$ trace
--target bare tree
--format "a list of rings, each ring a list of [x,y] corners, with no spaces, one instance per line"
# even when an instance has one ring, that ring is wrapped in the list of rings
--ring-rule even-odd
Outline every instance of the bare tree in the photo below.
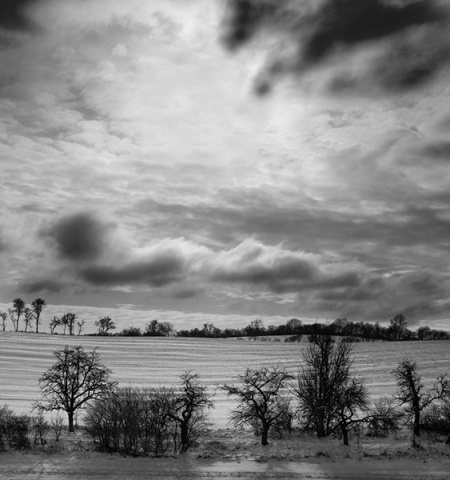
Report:
[[[148,323],[145,330],[144,335],[149,336],[170,336],[175,334],[175,330],[173,324],[169,322],[160,322],[156,319],[154,319]]]
[[[40,298],[36,298],[32,303],[32,309],[36,323],[34,324],[36,325],[35,329],[36,333],[39,333],[39,325],[41,321],[40,317],[41,317],[42,312],[46,306],[46,301]]]
[[[119,451],[129,454],[150,455],[148,454],[163,455],[171,446],[175,449],[179,442],[179,430],[175,421],[169,416],[172,400],[176,394],[174,388],[148,388],[126,387],[117,389],[89,405],[85,419],[86,430],[95,440],[100,442],[100,448],[108,450]]]
[[[339,387],[340,392],[337,396],[337,401],[335,411],[336,420],[335,425],[335,430],[339,429],[343,440],[344,445],[349,445],[349,430],[356,427],[366,419],[360,415],[368,409],[369,399],[367,390],[362,379],[354,378],[349,378],[349,380]]]
[[[256,319],[251,321],[249,325],[247,325],[244,329],[245,335],[253,339],[257,339],[260,336],[264,334],[266,330],[265,329],[263,322],[261,319]]]
[[[8,310],[9,313],[14,326],[14,331],[17,332],[19,328],[19,321],[21,316],[24,312],[25,308],[25,302],[20,298],[16,298],[13,302],[13,308]]]
[[[392,372],[397,380],[397,391],[394,397],[401,405],[406,405],[406,413],[413,418],[413,430],[414,436],[420,436],[420,424],[421,414],[423,410],[437,400],[450,396],[450,380],[446,374],[442,374],[438,376],[437,380],[432,388],[425,389],[421,375],[419,374],[416,362],[409,358],[404,358]]]
[[[175,389],[169,399],[170,406],[169,411],[169,415],[177,424],[180,430],[180,452],[184,454],[191,445],[196,435],[205,425],[205,419],[206,411],[214,406],[205,386],[200,385],[199,380],[199,374],[188,371],[180,375],[181,381],[181,387]]]
[[[369,411],[369,415],[364,420],[368,429],[368,435],[375,437],[385,437],[392,433],[396,433],[400,427],[400,422],[403,416],[403,413],[399,411],[397,405],[395,405],[393,397],[382,397],[374,402]]]
[[[50,330],[50,334],[54,334],[56,327],[59,327],[57,326],[61,325],[61,320],[59,317],[55,316],[54,316],[49,325]]]
[[[5,331],[6,329],[6,322],[7,316],[8,316],[6,312],[0,312],[0,317],[2,324],[2,331]]]
[[[80,320],[82,321],[77,321],[78,332],[77,335],[80,336],[84,327],[86,320],[84,319]]]
[[[33,312],[30,308],[26,307],[25,308],[23,313],[24,313],[25,332],[29,331],[28,330],[29,325],[30,326],[32,321],[34,317]]]
[[[41,408],[48,411],[64,411],[68,414],[69,431],[74,432],[74,415],[77,410],[85,408],[89,401],[98,399],[109,392],[115,387],[116,383],[109,380],[110,370],[101,363],[99,355],[95,349],[90,352],[85,352],[82,346],[71,347],[67,346],[53,352],[57,360],[39,379],[39,385],[41,389],[43,399],[47,401],[47,405],[42,403]]]
[[[350,357],[352,349],[351,344],[343,342],[336,343],[331,335],[313,335],[308,338],[310,343],[303,353],[304,365],[298,376],[298,387],[296,391],[299,401],[300,410],[307,427],[312,427],[320,438],[331,434],[336,428],[341,427],[343,435],[349,424],[354,422],[358,409],[364,407],[367,394],[362,381],[352,377],[351,370],[352,362]]]
[[[65,335],[66,327],[69,329],[69,335],[74,335],[74,327],[75,329],[77,315],[74,313],[69,313],[71,312],[64,314],[62,318],[61,317],[61,322],[64,327],[64,333]]]
[[[170,322],[164,321],[166,322],[159,322],[158,325],[158,330],[161,334],[161,336],[171,336],[175,334],[175,330],[173,324]]]
[[[395,340],[401,340],[403,337],[406,331],[408,323],[407,324],[406,316],[402,313],[400,313],[395,315],[393,319],[390,320],[390,324],[389,328],[392,332],[393,336]]]
[[[238,427],[250,426],[254,428],[257,433],[261,434],[261,445],[267,445],[269,432],[272,427],[276,426],[286,412],[286,402],[282,394],[283,390],[287,388],[288,384],[294,377],[284,369],[275,365],[274,367],[262,367],[258,369],[253,369],[247,368],[244,374],[239,376],[241,385],[237,386],[224,384],[221,388],[230,396],[237,396],[239,403],[235,410],[231,413],[231,421]]]
[[[104,316],[106,317],[99,318],[99,320],[95,321],[94,325],[98,327],[98,331],[99,335],[108,335],[108,332],[116,328],[115,324],[109,316]]]
[[[158,336],[159,334],[159,323],[157,319],[153,319],[146,325],[145,334],[145,335],[152,336]]]

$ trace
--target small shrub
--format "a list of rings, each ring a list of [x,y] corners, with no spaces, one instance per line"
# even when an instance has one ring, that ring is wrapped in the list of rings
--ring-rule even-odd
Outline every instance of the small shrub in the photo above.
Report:
[[[52,418],[50,422],[50,424],[51,428],[54,433],[55,437],[55,441],[58,442],[65,427],[63,418],[58,415],[57,416]]]
[[[378,400],[370,410],[370,414],[367,420],[367,436],[378,437],[384,438],[391,434],[395,434],[400,428],[400,423],[403,418],[403,414],[396,409],[393,399],[389,397],[383,397]]]
[[[30,443],[29,436],[31,424],[31,417],[27,415],[17,415],[5,405],[0,408],[0,449],[4,450],[9,449],[26,449],[30,447]]]
[[[422,416],[421,421],[421,429],[425,432],[433,434],[444,435],[450,435],[450,405],[442,404],[439,405],[433,404],[425,410]]]
[[[49,423],[45,419],[42,413],[31,417],[31,433],[33,437],[33,445],[39,445],[43,446],[47,444],[47,438],[50,427]]]
[[[285,342],[298,343],[300,343],[302,340],[302,335],[298,334],[294,335],[292,335],[286,338],[285,337]]]

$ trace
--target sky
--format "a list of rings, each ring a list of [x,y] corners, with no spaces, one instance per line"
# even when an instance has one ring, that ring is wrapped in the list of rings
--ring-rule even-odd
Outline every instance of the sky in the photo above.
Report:
[[[450,112],[448,76],[450,71],[450,2],[446,0],[221,0],[3,0],[0,12],[0,269],[0,310],[6,311],[18,296],[29,304],[38,296],[49,304],[43,314],[43,330],[53,316],[71,311],[86,319],[86,331],[94,331],[93,321],[109,314],[119,329],[132,325],[142,327],[153,318],[174,323],[176,329],[200,327],[207,321],[219,327],[242,327],[258,317],[267,325],[283,323],[293,317],[309,322],[342,319],[386,323],[401,311],[412,328],[425,325],[450,331],[450,190]]]

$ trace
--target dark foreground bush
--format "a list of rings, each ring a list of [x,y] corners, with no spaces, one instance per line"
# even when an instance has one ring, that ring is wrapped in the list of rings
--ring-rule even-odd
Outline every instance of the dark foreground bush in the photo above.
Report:
[[[422,431],[432,434],[444,435],[449,436],[450,434],[450,404],[433,404],[427,409],[426,409],[422,415],[421,422],[420,426]]]
[[[382,397],[376,401],[370,410],[368,415],[365,420],[366,428],[366,435],[374,437],[385,437],[397,433],[400,429],[404,414],[397,409],[392,398],[388,397]]]
[[[1,407],[0,408],[0,450],[22,449],[26,449],[31,446],[29,436],[31,429],[31,417],[27,415],[16,415],[6,405]]]
[[[198,384],[197,375],[187,372],[181,376],[182,383],[180,387],[165,388],[119,388],[92,404],[88,409],[85,419],[85,426],[87,433],[91,435],[99,445],[100,450],[121,452],[130,455],[159,456],[169,452],[184,452],[192,445],[205,428],[206,424],[206,410],[212,406],[211,402],[205,388]]]
[[[27,414],[17,415],[6,405],[0,407],[0,451],[32,449],[39,449],[43,451],[49,452],[57,450],[55,442],[58,442],[65,424],[59,416],[51,418],[49,422],[43,415],[42,412],[32,415]],[[50,440],[50,435],[54,441]]]

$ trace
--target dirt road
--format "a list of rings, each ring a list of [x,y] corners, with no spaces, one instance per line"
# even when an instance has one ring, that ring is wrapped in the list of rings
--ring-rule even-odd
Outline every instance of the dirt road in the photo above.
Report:
[[[230,479],[238,478],[247,479],[303,479],[326,480],[401,480],[450,479],[450,460],[435,462],[417,462],[408,460],[380,461],[354,461],[310,463],[278,461],[274,460],[261,462],[251,460],[235,461],[221,461],[194,459],[189,457],[182,457],[175,459],[154,459],[134,458],[86,453],[87,454],[43,456],[16,453],[0,455],[0,480],[69,480],[77,479],[98,480],[102,479],[115,480],[163,480],[211,478]]]

